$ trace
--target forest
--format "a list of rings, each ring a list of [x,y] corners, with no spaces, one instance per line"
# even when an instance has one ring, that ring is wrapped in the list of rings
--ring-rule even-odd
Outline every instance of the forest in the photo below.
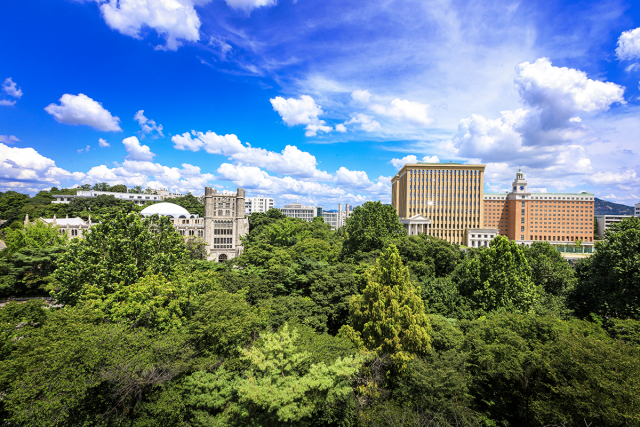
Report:
[[[31,197],[9,192],[0,195],[0,216],[7,221],[1,231],[7,248],[0,253],[0,297],[50,295],[56,303],[39,299],[9,302],[0,311],[0,418],[5,426],[470,426],[640,426],[640,219],[632,218],[615,225],[597,245],[596,253],[572,268],[549,243],[537,242],[526,248],[498,235],[487,248],[465,248],[425,235],[407,236],[393,207],[372,201],[355,208],[345,227],[334,231],[319,217],[310,222],[286,218],[277,210],[251,214],[242,256],[222,263],[205,261],[203,252],[190,248],[165,217],[141,218],[134,204],[105,197],[59,205],[50,205],[52,191]],[[49,217],[53,215],[91,217],[99,222],[84,239],[70,239],[40,221],[23,226],[23,215]],[[200,205],[192,195],[176,201],[195,214]]]

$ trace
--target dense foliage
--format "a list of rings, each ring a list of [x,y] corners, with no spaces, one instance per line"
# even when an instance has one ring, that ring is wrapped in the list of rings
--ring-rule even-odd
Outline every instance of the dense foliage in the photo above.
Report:
[[[377,202],[357,207],[345,228],[334,231],[319,218],[309,222],[286,218],[277,210],[251,215],[242,256],[223,263],[204,261],[196,243],[184,241],[165,218],[140,218],[137,207],[97,199],[77,212],[101,209],[101,221],[83,238],[69,241],[54,227],[38,223],[23,228],[20,217],[28,212],[75,208],[71,205],[28,204],[51,196],[43,193],[32,199],[8,192],[0,197],[14,223],[2,230],[9,247],[0,254],[0,291],[5,295],[53,295],[61,305],[51,306],[41,299],[7,303],[0,311],[0,417],[3,425],[38,426],[487,426],[640,426],[640,219],[624,220],[610,232],[592,256],[573,269],[550,244],[539,242],[524,248],[498,236],[488,248],[463,248],[426,235],[407,236],[392,209]],[[177,200],[189,210],[202,206],[193,196]]]

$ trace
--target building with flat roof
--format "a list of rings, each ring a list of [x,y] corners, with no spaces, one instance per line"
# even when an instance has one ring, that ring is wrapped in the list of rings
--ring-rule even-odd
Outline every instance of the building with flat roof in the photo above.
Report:
[[[351,215],[353,211],[349,204],[345,204],[345,211],[342,210],[342,204],[339,203],[338,210],[322,210],[321,215],[326,223],[330,225],[334,230],[346,225],[346,221]]]
[[[261,196],[256,197],[247,197],[245,200],[245,214],[250,215],[256,212],[266,213],[270,209],[274,208],[274,200],[275,199]]]
[[[402,222],[406,222],[405,226],[411,227],[409,219],[419,214],[429,220],[428,234],[446,240],[451,243],[464,244],[466,228],[480,228],[483,222],[482,207],[485,165],[465,165],[457,163],[440,163],[436,164],[418,163],[404,165],[392,180],[392,205],[396,210]]]
[[[636,215],[596,215],[595,218],[596,223],[597,233],[600,238],[604,238],[605,232],[607,230],[614,224],[622,221],[625,219],[634,217]]]
[[[78,190],[76,195],[52,195],[55,199],[51,204],[67,204],[76,198],[95,198],[101,195],[112,196],[118,199],[130,201],[142,206],[148,202],[158,202],[163,200],[163,196],[156,194],[145,194],[127,193],[89,190]],[[174,198],[178,196],[170,196]]]
[[[640,217],[640,202],[636,204],[635,205],[634,216],[639,217]]]
[[[584,245],[593,246],[594,195],[589,193],[533,193],[528,191],[528,185],[523,173],[519,170],[512,184],[512,190],[508,193],[484,193],[483,198],[483,228],[496,228],[501,235],[522,244],[530,244],[535,241],[547,241],[554,244],[570,244],[578,240],[582,240]]]
[[[318,216],[322,216],[322,206],[304,205],[297,203],[292,203],[287,205],[280,209],[283,215],[290,218],[296,218],[301,219],[305,221],[311,221]]]

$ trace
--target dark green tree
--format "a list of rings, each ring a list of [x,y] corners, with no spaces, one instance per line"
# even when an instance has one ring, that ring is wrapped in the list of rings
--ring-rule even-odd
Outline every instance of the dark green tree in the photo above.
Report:
[[[167,277],[184,263],[189,256],[182,237],[176,231],[168,218],[155,216],[143,218],[136,214],[119,213],[111,217],[104,218],[100,224],[96,224],[86,238],[73,241],[68,250],[59,260],[59,266],[54,275],[60,288],[52,294],[57,300],[66,304],[75,304],[82,295],[86,286],[91,285],[102,289],[105,294],[112,292],[115,285],[120,283],[126,286],[136,282],[145,274],[159,274]]]
[[[187,210],[191,214],[196,214],[200,216],[200,217],[204,217],[204,204],[199,201],[196,197],[189,193],[182,197],[178,197],[170,199],[171,203],[181,206]]]
[[[593,313],[601,316],[636,319],[640,321],[640,255],[640,218],[632,217],[615,224],[605,232],[605,239],[597,244],[595,254],[589,258],[580,262],[577,268],[579,283],[571,298],[572,304],[579,316],[586,317]]]
[[[108,191],[112,192],[127,193],[127,189],[126,185],[122,184],[117,184],[113,186],[110,186]]]
[[[347,219],[345,229],[347,237],[344,243],[344,247],[345,253],[350,254],[357,252],[368,252],[376,250],[383,250],[390,239],[396,238],[407,234],[404,227],[400,222],[397,214],[394,208],[389,205],[385,205],[378,201],[375,202],[366,202],[362,205],[355,208],[351,216]]]

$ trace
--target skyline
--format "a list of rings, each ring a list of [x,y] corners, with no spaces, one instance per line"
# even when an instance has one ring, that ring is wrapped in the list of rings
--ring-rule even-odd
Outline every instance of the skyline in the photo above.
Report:
[[[42,189],[103,181],[201,194],[207,184],[224,191],[244,187],[248,196],[274,196],[278,207],[290,202],[313,203],[329,208],[377,199],[390,204],[392,176],[406,163],[437,162],[486,163],[485,192],[507,192],[518,168],[522,168],[533,191],[564,192],[587,191],[610,201],[632,205],[640,201],[640,5],[622,1],[545,3],[416,1],[368,2],[345,1],[201,0],[28,0],[4,5],[0,21],[0,158],[0,189],[34,193]]]

